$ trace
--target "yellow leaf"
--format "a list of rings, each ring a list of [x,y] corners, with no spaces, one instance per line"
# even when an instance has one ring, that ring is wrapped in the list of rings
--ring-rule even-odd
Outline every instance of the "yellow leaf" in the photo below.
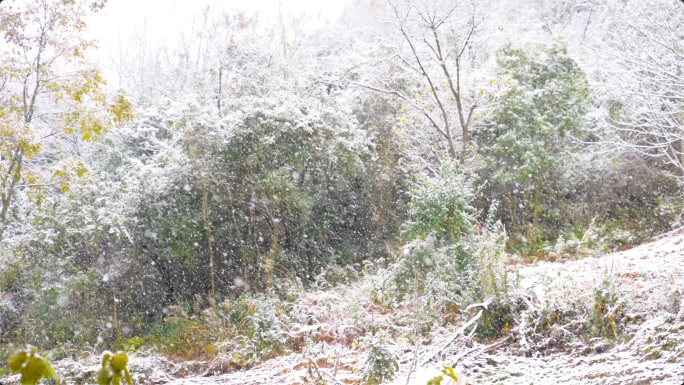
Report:
[[[18,351],[10,356],[8,361],[11,373],[15,373],[19,372],[22,367],[28,359],[28,354],[25,350]]]

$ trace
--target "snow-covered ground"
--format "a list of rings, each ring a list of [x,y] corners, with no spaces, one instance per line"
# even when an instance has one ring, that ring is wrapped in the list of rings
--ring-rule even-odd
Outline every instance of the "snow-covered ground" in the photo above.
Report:
[[[544,262],[512,269],[508,277],[514,277],[513,295],[524,299],[527,308],[519,317],[526,317],[526,324],[518,325],[509,336],[491,349],[465,338],[445,349],[445,355],[415,370],[407,382],[407,375],[415,352],[405,347],[397,352],[401,363],[400,374],[393,384],[424,384],[438,373],[437,368],[454,364],[457,371],[466,375],[470,383],[525,384],[684,384],[684,308],[681,294],[684,288],[684,230],[677,230],[663,235],[654,241],[628,250],[597,257],[565,262]],[[250,370],[220,374],[213,374],[218,362],[201,362],[179,365],[160,357],[133,357],[129,366],[138,384],[229,384],[242,385],[253,384],[360,383],[358,369],[364,356],[358,349],[322,345],[318,355],[294,354],[270,360]],[[603,336],[587,337],[590,332],[586,328],[587,307],[594,303],[597,290],[607,290],[607,286],[617,298],[612,307],[620,334],[617,339]],[[62,360],[54,366],[74,383],[83,383],[99,369],[97,356],[80,361]],[[566,316],[541,332],[533,320],[550,311],[565,312]],[[433,338],[432,343],[421,347],[419,357],[430,356],[429,352],[439,350],[453,331],[443,329],[441,338]],[[13,376],[2,383],[18,383],[18,376]],[[309,363],[310,356],[316,363]]]
[[[619,280],[617,290],[626,310],[625,328],[616,343],[598,338],[590,345],[547,355],[534,354],[530,357],[513,354],[512,349],[504,348],[487,356],[482,356],[465,369],[477,382],[511,384],[541,384],[558,383],[581,384],[684,384],[684,308],[681,301],[684,284],[684,231],[679,230],[665,234],[655,241],[624,251],[603,256],[562,263],[542,263],[520,269],[520,288],[534,293],[537,307],[545,304],[572,303],[582,300],[590,302],[596,290],[607,277]]]

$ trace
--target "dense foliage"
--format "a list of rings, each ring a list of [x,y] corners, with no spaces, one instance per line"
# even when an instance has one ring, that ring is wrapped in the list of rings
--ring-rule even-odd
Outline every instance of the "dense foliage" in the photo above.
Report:
[[[95,43],[86,39],[85,19],[104,4],[83,0],[5,1],[0,7],[1,44],[0,77],[0,344],[32,343],[43,348],[109,343],[133,350],[150,343],[185,358],[231,350],[231,365],[243,365],[287,351],[301,351],[309,342],[282,325],[307,324],[314,318],[295,303],[311,287],[328,290],[367,277],[363,287],[377,305],[392,309],[411,307],[414,318],[401,325],[414,340],[436,327],[466,316],[469,304],[495,302],[476,329],[481,338],[497,337],[511,325],[506,310],[518,305],[508,298],[509,283],[504,264],[514,259],[569,258],[634,244],[681,221],[681,82],[659,92],[652,102],[671,111],[665,131],[650,111],[634,111],[634,104],[650,98],[649,91],[617,99],[614,79],[591,66],[598,52],[612,52],[598,58],[617,65],[630,59],[619,55],[620,42],[612,33],[628,28],[617,21],[606,30],[606,50],[589,50],[555,35],[554,22],[547,23],[543,40],[505,29],[505,19],[474,2],[392,2],[386,7],[357,3],[337,25],[319,29],[316,38],[302,34],[301,25],[281,18],[275,26],[247,16],[209,9],[200,16],[202,28],[189,30],[175,46],[159,48],[142,58],[128,51],[116,65],[122,88],[110,86],[89,54]],[[354,333],[333,338],[346,343],[361,342],[369,353],[362,374],[370,384],[392,378],[397,364],[374,325],[363,322],[358,305],[349,305]],[[103,363],[103,383],[116,383],[127,376],[114,357]],[[663,21],[682,20],[661,3],[653,10]],[[645,64],[638,80],[656,88],[657,76]],[[599,17],[610,19],[616,10],[600,1]],[[631,43],[651,45],[652,30]],[[361,11],[372,32],[353,22]],[[668,60],[670,53],[659,49],[654,61]],[[616,330],[597,321],[597,331]],[[391,29],[379,20],[394,20]]]
[[[570,169],[569,164],[576,161],[578,152],[583,150],[574,138],[582,138],[582,122],[587,109],[589,91],[585,75],[576,62],[570,57],[564,44],[556,42],[545,50],[517,48],[506,46],[498,52],[497,62],[508,89],[500,98],[498,105],[476,135],[483,164],[482,174],[488,189],[486,198],[501,201],[506,221],[516,231],[535,231],[562,227],[560,221],[568,215],[562,212],[569,203],[562,201],[575,187],[575,181],[562,175],[564,171]]]

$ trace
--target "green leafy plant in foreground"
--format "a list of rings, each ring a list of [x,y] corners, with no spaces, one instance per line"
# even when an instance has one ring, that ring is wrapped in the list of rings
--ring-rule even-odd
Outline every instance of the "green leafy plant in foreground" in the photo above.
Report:
[[[8,358],[8,363],[12,374],[21,373],[21,385],[36,385],[42,378],[49,379],[54,379],[58,385],[62,383],[62,379],[58,376],[47,360],[41,356],[37,354],[37,348],[27,344],[26,348],[18,350]],[[121,385],[122,377],[125,381],[125,384],[132,385],[131,377],[127,368],[128,356],[122,352],[115,354],[105,350],[102,356],[102,367],[98,375],[98,384],[103,385]]]
[[[17,351],[9,357],[8,363],[12,374],[21,373],[21,385],[36,385],[43,377],[47,379],[53,378],[60,385],[61,380],[49,363],[42,357],[38,355],[35,347],[29,345],[24,349]]]
[[[102,367],[98,375],[98,385],[120,385],[122,377],[124,378],[126,384],[131,385],[132,383],[130,374],[127,368],[128,356],[123,352],[118,352],[116,355],[108,351],[105,351],[102,356]]]

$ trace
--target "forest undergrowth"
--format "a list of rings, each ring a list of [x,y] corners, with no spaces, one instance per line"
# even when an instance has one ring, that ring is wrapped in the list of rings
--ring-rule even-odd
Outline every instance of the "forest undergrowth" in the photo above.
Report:
[[[684,314],[679,288],[683,282],[679,273],[684,266],[683,231],[677,230],[637,248],[598,257],[594,256],[559,262],[539,262],[528,265],[507,265],[499,242],[490,243],[483,260],[487,274],[502,274],[496,282],[507,282],[507,286],[491,287],[487,293],[471,294],[469,303],[480,297],[486,300],[460,307],[454,299],[443,296],[440,272],[427,270],[424,280],[416,280],[404,294],[398,295],[396,281],[405,259],[366,264],[356,277],[344,282],[349,272],[337,271],[343,282],[332,285],[321,275],[316,287],[308,290],[292,287],[288,299],[260,296],[246,296],[237,301],[206,308],[171,306],[165,320],[166,334],[134,339],[122,338],[116,346],[132,355],[133,380],[144,383],[151,381],[205,383],[261,383],[272,376],[291,384],[376,383],[390,382],[424,384],[446,366],[455,368],[458,375],[472,383],[518,383],[525,378],[543,382],[554,370],[591,383],[593,370],[604,373],[594,378],[620,382],[628,378],[676,378],[677,361],[683,356]],[[65,346],[47,352],[46,356],[78,383],[86,383],[96,372],[98,353]],[[584,372],[572,368],[584,363],[594,365]],[[673,269],[667,274],[657,267],[667,262]],[[489,276],[476,283],[486,289]],[[537,366],[541,372],[530,371],[529,365]],[[619,370],[629,362],[631,371]],[[160,361],[159,355],[166,356],[170,361]]]

